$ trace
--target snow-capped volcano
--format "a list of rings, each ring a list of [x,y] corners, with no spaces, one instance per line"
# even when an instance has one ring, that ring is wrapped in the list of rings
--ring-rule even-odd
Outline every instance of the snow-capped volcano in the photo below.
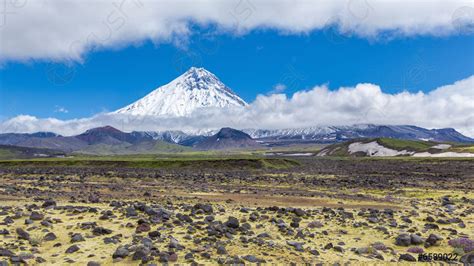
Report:
[[[169,83],[156,89],[141,99],[129,105],[114,112],[120,114],[143,115],[166,116],[187,116],[197,109],[212,107],[222,108],[235,107],[242,107],[248,104],[243,100],[224,84],[213,74],[205,69],[192,67],[188,71]]]

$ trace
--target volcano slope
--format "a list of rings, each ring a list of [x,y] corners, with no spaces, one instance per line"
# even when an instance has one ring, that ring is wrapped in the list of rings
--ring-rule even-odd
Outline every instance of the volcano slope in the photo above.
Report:
[[[150,157],[136,158],[96,158],[0,161],[0,262],[57,265],[69,264],[92,265],[159,263],[193,263],[205,264],[240,263],[276,263],[365,262],[382,263],[434,258],[433,254],[448,254],[437,258],[459,264],[472,259],[474,223],[474,165],[472,159],[406,158],[343,158],[299,157],[272,159],[254,157],[217,159],[193,158],[158,159]]]

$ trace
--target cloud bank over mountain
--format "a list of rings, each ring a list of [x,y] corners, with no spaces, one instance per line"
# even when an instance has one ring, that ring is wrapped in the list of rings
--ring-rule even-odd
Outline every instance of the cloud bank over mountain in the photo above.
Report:
[[[187,38],[194,34],[195,27],[212,27],[219,33],[242,35],[254,30],[267,29],[276,30],[284,34],[303,34],[313,31],[334,28],[340,33],[368,38],[390,38],[394,36],[412,36],[423,35],[442,36],[474,32],[474,6],[473,1],[451,0],[414,1],[410,0],[390,1],[356,0],[315,1],[305,0],[237,0],[221,1],[199,0],[192,1],[182,0],[117,0],[85,1],[65,0],[61,1],[45,0],[38,1],[18,0],[6,1],[7,17],[2,23],[0,30],[1,37],[0,62],[38,60],[69,61],[82,61],[87,52],[97,49],[113,49],[136,44],[150,40],[157,44],[165,42],[185,45]],[[328,39],[341,38],[328,32]]]
[[[408,124],[431,128],[452,127],[469,136],[474,137],[474,75],[453,84],[440,87],[428,93],[420,92],[416,93],[404,92],[393,94],[384,93],[379,86],[367,83],[331,90],[325,85],[317,86],[310,90],[298,92],[289,97],[283,94],[258,95],[255,101],[244,107],[231,109],[209,108],[199,110],[186,117],[175,117],[139,116],[108,113],[104,113],[88,118],[65,120],[50,118],[43,119],[25,115],[15,117],[0,124],[0,132],[26,132],[51,131],[66,135],[78,134],[90,128],[107,125],[113,126],[124,131],[143,130],[155,131],[177,129],[187,131],[195,131],[225,127],[242,128],[259,128],[272,129],[306,127],[318,125],[342,125],[368,123],[397,125]]]

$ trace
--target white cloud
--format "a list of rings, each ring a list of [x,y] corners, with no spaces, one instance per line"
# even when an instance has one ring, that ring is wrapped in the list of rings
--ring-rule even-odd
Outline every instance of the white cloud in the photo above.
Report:
[[[55,108],[54,112],[57,113],[68,113],[69,111],[65,108],[61,106],[55,106]]]
[[[403,36],[426,35],[444,36],[464,32],[472,33],[474,24],[474,2],[465,0],[400,0],[396,1],[350,0],[315,1],[311,0],[230,0],[226,1],[210,0],[93,0],[89,1],[67,0],[20,0],[6,1],[8,12],[4,20],[0,21],[0,61],[41,59],[48,60],[70,60],[81,61],[87,52],[94,49],[111,49],[150,40],[156,43],[167,42],[181,43],[192,34],[191,23],[204,26],[216,25],[219,31],[235,34],[243,34],[256,29],[274,29],[286,34],[299,34],[335,26],[343,33],[372,38],[382,35],[396,35]],[[338,41],[339,36],[332,36],[329,32],[328,39]]]
[[[300,91],[289,97],[283,94],[259,95],[253,103],[242,109],[227,110],[207,109],[195,113],[191,116],[182,118],[140,117],[120,115],[100,114],[90,118],[76,119],[64,121],[52,118],[40,119],[26,115],[15,117],[0,124],[0,132],[22,132],[53,131],[57,133],[68,135],[76,134],[97,126],[111,125],[124,131],[143,130],[167,130],[171,129],[192,130],[212,129],[228,126],[236,128],[269,128],[267,129],[305,127],[319,125],[342,125],[366,123],[399,125],[404,124],[415,125],[430,128],[452,127],[469,136],[474,137],[474,75],[450,85],[440,87],[428,93],[419,92],[415,93],[403,92],[396,94],[388,94],[383,92],[379,86],[371,84],[359,84],[354,87],[340,88],[336,90],[331,90],[325,85],[316,87],[307,91]]]

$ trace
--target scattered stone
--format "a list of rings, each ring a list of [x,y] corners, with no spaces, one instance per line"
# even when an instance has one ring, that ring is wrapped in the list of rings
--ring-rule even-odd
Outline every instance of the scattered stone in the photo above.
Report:
[[[421,237],[421,236],[415,234],[411,234],[410,236],[411,240],[411,244],[416,245],[418,245],[423,244],[424,240]]]
[[[151,238],[157,238],[161,236],[161,233],[158,231],[152,231],[148,233],[148,236]]]
[[[387,250],[387,247],[385,246],[386,245],[380,242],[376,242],[372,244],[372,247],[377,250],[381,250],[382,251]]]
[[[151,229],[150,225],[147,223],[141,223],[143,224],[139,224],[136,229],[136,233],[141,233],[150,231]]]
[[[16,255],[11,251],[7,249],[0,247],[0,257],[11,257]]]
[[[309,252],[313,255],[318,256],[321,254],[316,250],[310,250]]]
[[[113,237],[107,237],[103,239],[104,243],[107,244],[116,244],[120,242],[117,238]]]
[[[426,248],[436,245],[438,241],[444,239],[440,237],[439,236],[434,234],[430,234],[428,238],[425,241],[425,246],[424,244],[425,248]]]
[[[399,246],[410,246],[412,240],[411,239],[410,235],[406,234],[401,234],[398,236],[397,237],[395,241],[395,244]]]
[[[439,229],[439,226],[435,224],[430,223],[426,223],[424,226],[424,228],[428,230],[432,229],[437,230]]]
[[[44,215],[41,213],[34,211],[33,211],[30,216],[30,219],[34,221],[44,220],[42,219],[44,219]]]
[[[435,219],[433,217],[429,216],[424,220],[431,223],[435,222]]]
[[[327,249],[332,249],[333,248],[333,244],[331,243],[329,243],[325,245],[324,248],[324,249],[329,250]]]
[[[129,254],[129,250],[124,247],[118,247],[115,252],[114,252],[112,256],[114,259],[119,258],[126,258]]]
[[[224,224],[228,227],[233,228],[239,228],[239,222],[237,218],[230,216],[232,217],[229,217],[227,222]]]
[[[356,248],[354,252],[359,255],[364,254],[368,254],[369,252],[369,248],[365,247],[359,247],[361,248]]]
[[[206,252],[202,253],[201,252],[201,256],[206,259],[211,259],[212,256],[210,256],[212,255]]]
[[[57,204],[56,205],[56,201],[49,199],[50,200],[45,200],[43,204],[42,203],[42,208],[43,208],[55,207]]]
[[[169,247],[172,248],[177,248],[179,247],[179,243],[178,240],[172,237],[170,239]]]
[[[371,223],[378,223],[378,221],[379,221],[377,217],[369,217],[367,220]]]
[[[81,249],[76,245],[73,245],[71,246],[64,252],[68,254],[76,252]]]
[[[28,240],[30,240],[30,234],[21,228],[16,228],[16,232],[18,236],[19,239]]]
[[[464,255],[460,258],[460,262],[464,264],[465,265],[474,265],[474,254],[466,254]]]
[[[170,263],[171,262],[176,262],[178,259],[178,255],[175,253],[171,253],[173,254],[170,254],[168,259]]]
[[[146,261],[147,259],[147,257],[150,253],[150,249],[147,247],[143,246],[139,246],[136,250],[134,254],[133,255],[132,260],[139,260]]]
[[[305,213],[302,209],[298,208],[297,207],[294,211],[295,214],[300,217],[305,215]]]
[[[401,254],[399,258],[399,261],[406,261],[415,262],[417,261],[416,258],[409,254]]]
[[[260,259],[252,255],[247,255],[241,258],[252,263],[265,263],[266,261],[262,259]]]
[[[184,256],[185,260],[189,261],[194,259],[194,257],[193,253],[188,253]]]
[[[290,226],[294,228],[298,228],[299,227],[299,223],[294,221],[290,223]]]
[[[85,240],[81,234],[80,233],[76,233],[72,235],[71,238],[71,243],[73,243],[85,241]]]
[[[196,210],[201,210],[205,213],[207,214],[211,214],[213,213],[213,209],[212,205],[208,204],[203,204],[199,203],[194,206],[195,211]]]
[[[218,246],[217,249],[217,254],[222,255],[227,254],[227,252],[224,246]]]
[[[92,230],[92,233],[97,236],[109,234],[113,233],[112,232],[112,230],[101,227],[97,227]]]
[[[295,249],[296,250],[301,252],[304,251],[303,245],[305,244],[301,242],[289,241],[287,241],[287,244],[294,247]]]
[[[46,234],[43,238],[44,241],[52,241],[57,239],[56,235],[54,233],[50,232]]]
[[[321,222],[317,221],[312,221],[314,222],[311,222],[307,225],[309,229],[310,228],[319,228],[323,227],[323,224]]]

